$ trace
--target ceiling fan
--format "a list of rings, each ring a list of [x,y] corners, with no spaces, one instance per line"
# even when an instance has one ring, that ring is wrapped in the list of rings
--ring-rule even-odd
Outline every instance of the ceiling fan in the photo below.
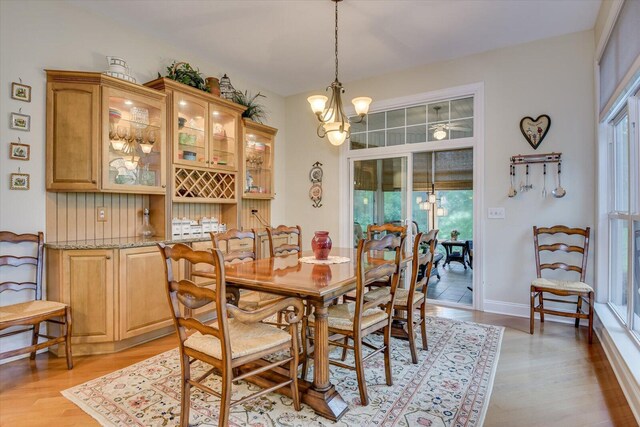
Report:
[[[452,130],[457,131],[470,131],[471,129],[467,127],[455,124],[445,123],[438,123],[430,125],[429,130],[433,132],[433,137],[437,140],[441,140],[447,137],[447,132]],[[439,106],[433,107],[436,112],[436,121],[439,121],[439,110],[443,107]]]

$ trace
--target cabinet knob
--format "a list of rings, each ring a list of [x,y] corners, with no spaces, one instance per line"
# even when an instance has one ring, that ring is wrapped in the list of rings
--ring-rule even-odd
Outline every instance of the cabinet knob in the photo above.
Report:
[[[92,184],[96,184],[98,182],[95,180],[96,179],[92,180],[91,181]]]
[[[161,184],[161,188],[164,188],[162,189],[166,188],[166,186],[164,183],[162,186]]]
[[[107,255],[105,258],[108,260],[112,259],[111,258],[111,256]]]

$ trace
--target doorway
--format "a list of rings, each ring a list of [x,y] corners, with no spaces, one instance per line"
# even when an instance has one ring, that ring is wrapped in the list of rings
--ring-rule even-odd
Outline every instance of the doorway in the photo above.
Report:
[[[354,247],[366,236],[367,226],[375,224],[392,223],[400,225],[412,224],[408,229],[408,245],[412,244],[413,235],[418,232],[427,232],[433,229],[439,229],[434,265],[429,279],[428,298],[436,301],[471,306],[473,302],[473,233],[474,229],[473,148],[423,151],[392,156],[350,160],[350,166],[352,187],[351,196],[352,234]]]

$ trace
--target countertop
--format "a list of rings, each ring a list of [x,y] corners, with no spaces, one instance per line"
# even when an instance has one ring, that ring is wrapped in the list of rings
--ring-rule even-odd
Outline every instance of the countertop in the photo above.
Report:
[[[117,249],[141,247],[152,246],[158,243],[170,244],[181,243],[188,243],[206,241],[210,241],[210,237],[208,234],[204,236],[183,236],[185,237],[173,236],[170,238],[156,236],[148,238],[136,237],[111,238],[84,240],[68,241],[46,242],[45,247],[52,249],[68,250],[93,249]]]

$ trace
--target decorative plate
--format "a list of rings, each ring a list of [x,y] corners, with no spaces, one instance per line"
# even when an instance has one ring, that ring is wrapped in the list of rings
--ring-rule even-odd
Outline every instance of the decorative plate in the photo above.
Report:
[[[524,137],[534,150],[538,148],[548,132],[551,124],[551,120],[549,116],[544,113],[535,119],[528,117],[522,118],[520,122],[520,129]]]
[[[311,168],[309,176],[311,182],[316,183],[320,182],[322,180],[323,174],[323,170],[319,166],[315,166]]]
[[[312,201],[317,201],[321,200],[322,196],[322,187],[321,185],[316,183],[312,185],[309,191],[309,196]]]

